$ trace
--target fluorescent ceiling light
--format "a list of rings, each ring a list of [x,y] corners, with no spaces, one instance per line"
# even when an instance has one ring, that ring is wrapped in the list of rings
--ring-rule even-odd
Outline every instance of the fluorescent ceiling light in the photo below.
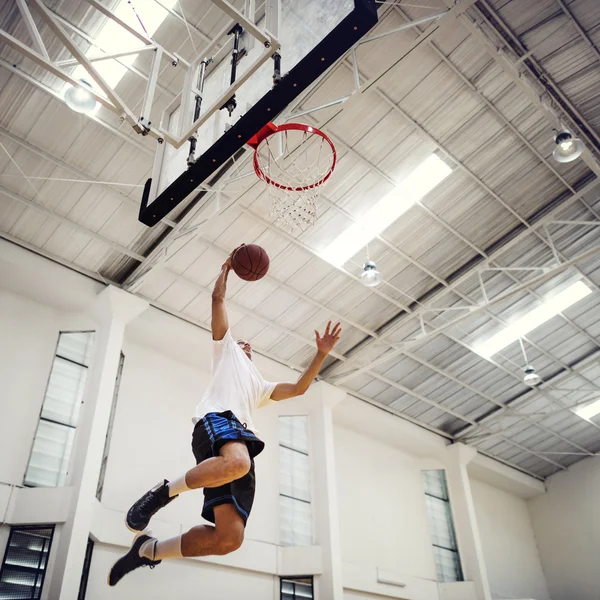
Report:
[[[575,412],[581,417],[587,420],[589,420],[600,413],[600,400],[596,400],[596,401],[581,407],[576,408]]]
[[[94,39],[95,43],[108,53],[114,53],[131,50],[140,46],[140,40],[125,30],[112,19],[108,19]],[[138,55],[129,55],[120,58],[121,63],[114,59],[100,61],[93,63],[94,67],[111,88],[115,88],[127,71],[126,65],[132,66]],[[138,14],[151,38],[168,15],[168,11],[153,0],[145,0],[138,5],[139,9]],[[126,0],[121,0],[113,12],[119,18],[127,24],[141,33],[145,34],[133,10]],[[85,79],[89,80],[91,76],[82,65],[78,65],[71,75],[76,79]],[[98,49],[93,46],[86,52],[86,56],[98,56]],[[163,4],[171,8],[176,4],[177,0],[163,0]],[[97,113],[99,103],[91,114]],[[104,95],[102,90],[95,90]],[[72,86],[66,84],[67,88]]]
[[[546,322],[593,292],[583,281],[578,281],[548,300],[484,342],[475,346],[474,350],[483,357],[488,358]]]
[[[330,245],[321,252],[321,257],[336,266],[340,266],[371,240],[425,196],[451,173],[452,169],[434,153],[422,163],[403,180],[399,184],[396,188],[386,195],[360,218],[360,224],[354,224],[337,237]]]

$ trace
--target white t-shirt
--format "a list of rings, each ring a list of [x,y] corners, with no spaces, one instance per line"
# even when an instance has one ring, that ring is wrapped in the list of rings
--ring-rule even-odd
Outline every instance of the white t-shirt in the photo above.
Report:
[[[277,383],[265,381],[253,363],[237,344],[228,330],[222,340],[213,340],[212,375],[212,380],[197,407],[192,421],[195,423],[208,413],[217,412],[232,411],[241,422],[246,424],[248,429],[256,433],[252,420],[253,411],[268,402]]]

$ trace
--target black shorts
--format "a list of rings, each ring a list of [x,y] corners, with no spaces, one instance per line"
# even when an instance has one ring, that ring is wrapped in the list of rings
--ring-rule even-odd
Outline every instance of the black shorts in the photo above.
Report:
[[[204,488],[204,503],[202,517],[214,524],[214,507],[224,504],[233,504],[246,525],[251,510],[255,493],[255,474],[254,459],[264,448],[264,443],[243,425],[231,411],[226,411],[221,413],[208,413],[196,423],[192,437],[192,448],[197,464],[211,457],[219,456],[220,448],[226,443],[232,441],[243,441],[247,445],[251,461],[250,471],[242,478],[216,488]]]

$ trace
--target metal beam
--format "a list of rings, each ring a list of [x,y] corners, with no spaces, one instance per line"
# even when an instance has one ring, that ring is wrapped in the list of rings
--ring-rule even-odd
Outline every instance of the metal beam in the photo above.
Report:
[[[110,100],[112,104],[119,112],[124,114],[126,119],[133,125],[136,120],[132,112],[126,106],[124,102],[97,70],[81,50],[80,50],[41,0],[31,0],[48,26],[62,43],[81,64],[104,92]],[[92,3],[96,0],[90,0]]]
[[[515,53],[500,31],[491,22],[487,15],[491,16],[510,39],[517,49],[516,56],[518,56],[517,64],[522,64],[525,69],[550,97],[555,94],[564,106],[559,106],[559,111],[574,127],[573,131],[578,132],[589,142],[590,146],[600,150],[600,136],[572,103],[549,74],[540,65],[533,56],[533,52],[526,49],[517,35],[512,31],[498,14],[490,5],[487,0],[479,0],[479,5],[474,7],[474,13],[480,18],[481,22],[487,24],[498,39],[510,52]],[[488,14],[484,14],[479,6],[483,7]],[[586,127],[586,132],[581,130],[580,125]]]
[[[158,47],[157,43],[151,38],[133,28],[117,16],[106,6],[97,0],[85,0],[91,5],[110,19],[116,23],[126,31],[147,45],[151,45]],[[173,60],[177,60],[177,56],[162,48],[164,54]],[[41,4],[41,0],[31,0],[37,5]],[[48,13],[50,9],[45,8]],[[78,56],[74,53],[73,53],[76,57]]]
[[[600,355],[600,351],[596,351],[578,363],[573,367],[564,370],[548,382],[543,382],[538,386],[532,388],[511,402],[509,409],[513,412],[542,397],[551,403],[574,414],[574,406],[568,406],[550,394],[553,391],[561,391],[555,387],[577,377],[589,381],[580,371],[575,369],[583,369],[587,366],[597,361]],[[479,421],[488,425],[493,425],[497,420],[504,416],[497,412],[493,412]],[[464,430],[457,433],[457,437],[461,438],[468,435],[472,431],[470,427],[466,427]],[[600,426],[591,421],[586,421],[593,427],[600,430]],[[576,392],[579,390],[571,390]]]
[[[443,11],[414,21],[411,21],[398,27],[379,34],[369,36],[359,41],[357,45],[358,46],[377,40],[414,27],[437,20],[448,13],[448,9]]]
[[[87,114],[83,114],[84,117],[94,122],[119,138],[128,144],[134,146],[138,151],[152,156],[153,152],[148,147],[129,136],[112,125],[104,121],[95,115]],[[51,88],[35,79],[30,75],[21,70],[19,67],[15,66],[0,58],[0,65],[6,69],[64,104],[65,100],[61,95]]]
[[[476,0],[463,0],[459,2],[453,2],[448,7],[448,11],[441,15],[422,32],[411,43],[391,65],[387,66],[369,79],[361,89],[361,93],[363,93],[375,85],[400,62],[435,35],[442,26],[446,26],[450,23],[463,15],[471,6],[475,4]]]
[[[124,255],[141,262],[144,258],[142,255],[106,238],[95,232],[63,216],[58,214],[46,207],[33,201],[19,195],[4,186],[0,185],[0,194],[1,194],[15,201],[23,204],[69,227],[74,230],[79,232],[101,242]]]
[[[445,153],[455,162],[477,183],[485,189],[488,194],[501,203],[503,207],[511,212],[527,229],[524,230],[524,234],[532,232],[545,244],[548,244],[547,240],[539,233],[524,219],[519,215],[478,177],[463,165],[460,160],[448,153],[446,149],[422,127],[410,117],[391,100],[382,91],[375,87],[375,91],[390,107],[398,112],[414,127]],[[491,257],[442,221],[430,210],[422,207],[443,226],[472,248],[479,254],[489,261]],[[357,152],[347,144],[343,143],[338,137],[332,136],[338,144],[342,144],[344,148],[362,160],[369,167],[391,183],[395,185],[394,181],[381,171],[374,165],[367,161]],[[420,306],[413,310],[413,314],[417,313],[420,315],[420,310],[424,310]],[[328,120],[329,123],[339,112]],[[469,276],[471,272],[466,272],[464,276]],[[386,331],[383,336],[387,335],[390,331]],[[351,65],[346,64],[349,69]],[[571,185],[567,188],[573,189]],[[443,290],[439,293],[442,293],[447,290]],[[327,369],[331,370],[332,366]],[[449,290],[451,286],[447,286]]]
[[[16,0],[19,9],[29,34],[37,50],[42,56],[48,60],[50,60],[49,56],[38,29],[29,10],[25,0]]]
[[[60,68],[40,55],[18,40],[4,31],[0,29],[0,40],[20,52],[27,58],[33,61],[50,72],[57,77],[72,85],[88,92],[99,102],[108,109],[119,114],[119,110],[113,105],[111,101],[71,76]]]
[[[559,5],[563,11],[568,17],[574,25],[580,36],[588,47],[594,52],[600,61],[600,50],[597,45],[593,42],[589,36],[582,27],[574,15],[568,7],[563,0],[555,0]]]
[[[558,111],[551,105],[551,99],[544,99],[547,90],[534,87],[539,82],[533,82],[522,74],[517,63],[508,57],[508,48],[500,52],[486,34],[479,23],[473,20],[469,15],[463,14],[460,18],[460,22],[465,28],[481,45],[502,69],[506,75],[525,95],[534,106],[543,113],[551,126],[557,129],[563,129],[561,118],[566,119],[571,130],[587,139],[584,133],[577,125],[577,120],[562,110]],[[581,158],[595,175],[600,177],[600,165],[588,146],[586,146]],[[448,5],[453,0],[445,0]],[[585,122],[582,116],[579,122]],[[499,18],[494,12],[494,18]],[[489,6],[488,11],[493,12]],[[549,81],[549,75],[545,74]],[[484,0],[483,5],[487,4]]]
[[[106,285],[115,283],[111,280],[102,276],[97,272],[91,270],[66,260],[46,250],[14,236],[8,232],[0,230],[0,239],[4,239],[9,242],[15,245],[23,248],[33,253],[41,256],[51,261],[61,265],[73,271],[81,274],[93,280]]]
[[[174,17],[185,25],[187,30],[188,29],[195,33],[206,42],[210,43],[212,41],[210,37],[194,25],[188,22],[183,16],[178,14],[174,9],[169,6],[165,4],[160,0],[155,0],[156,3],[164,9],[172,16]]]
[[[98,42],[82,30],[65,19],[53,11],[51,11],[60,23],[67,27],[92,46],[105,53],[108,55],[108,51],[97,43]],[[135,74],[146,81],[150,78],[134,66],[126,61],[123,61],[118,58],[115,58],[116,61],[130,72]],[[157,88],[167,96],[173,97],[176,95],[167,88],[159,83],[157,83]],[[156,46],[144,46],[149,50],[153,50]],[[89,58],[90,62],[96,60],[95,58]],[[67,61],[59,61],[62,63]],[[75,64],[79,64],[77,60]]]
[[[4,136],[28,151],[41,158],[48,161],[57,167],[65,170],[75,175],[80,179],[89,180],[100,186],[108,192],[118,197],[121,201],[126,203],[136,210],[139,206],[138,201],[107,185],[100,182],[90,174],[75,167],[41,149],[29,142],[20,138],[11,132],[1,127],[0,128],[0,136]],[[175,227],[175,222],[170,219],[166,218],[160,222],[169,227]]]
[[[148,50],[156,50],[156,46],[143,46],[131,50],[113,53],[108,53],[103,55],[87,57],[90,62],[99,62],[107,60],[120,58],[132,55],[135,55]],[[66,60],[56,61],[55,64],[60,67],[71,66],[75,66],[80,64],[77,59],[68,59]]]
[[[530,287],[538,285],[561,273],[570,267],[578,263],[589,259],[600,253],[600,246],[597,246],[559,265],[547,270],[546,272],[491,299],[486,302],[473,307],[467,314],[460,315],[453,320],[438,326],[429,332],[428,335],[437,335],[443,332],[475,314],[488,309],[490,307],[500,303],[511,297],[515,294],[526,290],[528,291]],[[402,352],[402,350],[396,350],[386,355],[382,356],[371,363],[371,367],[386,361]],[[421,343],[421,339],[413,339],[402,343],[405,348],[409,348]],[[353,377],[367,370],[363,367],[353,369],[351,376]],[[343,381],[349,377],[349,374],[335,379],[335,381]]]
[[[46,23],[56,36],[86,70],[104,92],[108,99],[97,93],[92,89],[73,78],[59,67],[39,54],[35,52],[5,32],[0,29],[0,40],[4,41],[23,54],[56,76],[74,86],[85,90],[104,106],[124,119],[139,133],[149,134],[158,139],[163,137],[168,138],[153,128],[142,128],[131,111],[124,103],[119,96],[104,79],[85,55],[78,47],[64,30],[61,24],[52,11],[49,10],[41,0],[31,0]],[[144,41],[151,41],[147,37]]]

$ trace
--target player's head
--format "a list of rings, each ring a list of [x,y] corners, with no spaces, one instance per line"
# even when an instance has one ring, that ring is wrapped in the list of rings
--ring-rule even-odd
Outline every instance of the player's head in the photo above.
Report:
[[[252,360],[252,348],[249,342],[240,339],[236,342],[238,345],[250,360]]]

